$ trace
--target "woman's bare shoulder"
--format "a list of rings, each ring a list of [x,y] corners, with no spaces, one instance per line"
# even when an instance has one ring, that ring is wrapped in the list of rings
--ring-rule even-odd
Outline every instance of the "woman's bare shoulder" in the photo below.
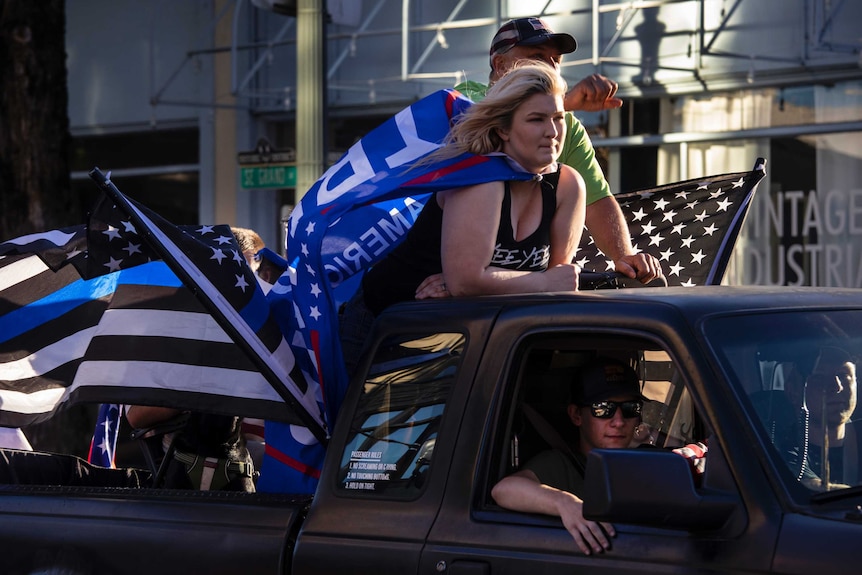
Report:
[[[493,195],[502,195],[503,189],[503,181],[491,181],[442,191],[437,194],[439,204],[443,208],[447,202],[456,201],[456,202],[487,201],[493,199]]]
[[[575,169],[568,165],[562,164],[560,168],[560,173],[558,187],[558,193],[569,194],[579,194],[585,192],[585,183],[582,177]]]

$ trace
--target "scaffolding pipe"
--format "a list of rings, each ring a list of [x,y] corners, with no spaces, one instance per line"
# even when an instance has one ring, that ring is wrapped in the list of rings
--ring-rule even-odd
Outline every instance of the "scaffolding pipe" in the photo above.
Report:
[[[402,81],[406,81],[408,78],[409,48],[408,40],[409,42],[409,0],[402,0],[402,24],[401,35],[402,39],[401,72]]]

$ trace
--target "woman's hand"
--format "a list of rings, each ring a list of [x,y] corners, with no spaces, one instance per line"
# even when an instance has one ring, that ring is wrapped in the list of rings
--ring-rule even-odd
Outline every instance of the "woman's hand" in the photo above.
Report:
[[[559,264],[549,268],[543,273],[547,281],[547,287],[544,291],[550,292],[563,291],[575,291],[578,289],[580,268],[577,264]]]
[[[448,290],[442,273],[429,276],[417,287],[415,297],[417,300],[433,298],[439,298],[452,297]]]

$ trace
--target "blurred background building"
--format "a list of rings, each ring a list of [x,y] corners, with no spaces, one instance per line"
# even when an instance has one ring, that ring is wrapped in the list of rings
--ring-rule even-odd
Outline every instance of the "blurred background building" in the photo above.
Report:
[[[258,229],[269,246],[283,246],[281,220],[316,178],[361,136],[412,101],[465,80],[487,82],[489,42],[499,26],[509,18],[540,15],[556,30],[574,34],[580,48],[564,60],[563,74],[571,84],[596,71],[617,81],[626,104],[618,111],[578,114],[589,129],[614,192],[623,192],[674,181],[751,169],[757,157],[767,158],[767,178],[762,182],[726,281],[731,283],[862,286],[862,3],[849,0],[546,0],[66,0],[69,108],[73,139],[73,181],[86,205],[96,191],[86,174],[94,165],[111,172],[119,188],[175,223],[225,223]]]

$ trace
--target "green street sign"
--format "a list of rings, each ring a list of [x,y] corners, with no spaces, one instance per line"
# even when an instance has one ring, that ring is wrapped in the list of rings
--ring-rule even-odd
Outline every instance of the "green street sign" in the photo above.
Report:
[[[296,166],[291,164],[266,164],[268,165],[246,166],[240,168],[240,172],[241,188],[246,189],[281,188],[296,187]]]

